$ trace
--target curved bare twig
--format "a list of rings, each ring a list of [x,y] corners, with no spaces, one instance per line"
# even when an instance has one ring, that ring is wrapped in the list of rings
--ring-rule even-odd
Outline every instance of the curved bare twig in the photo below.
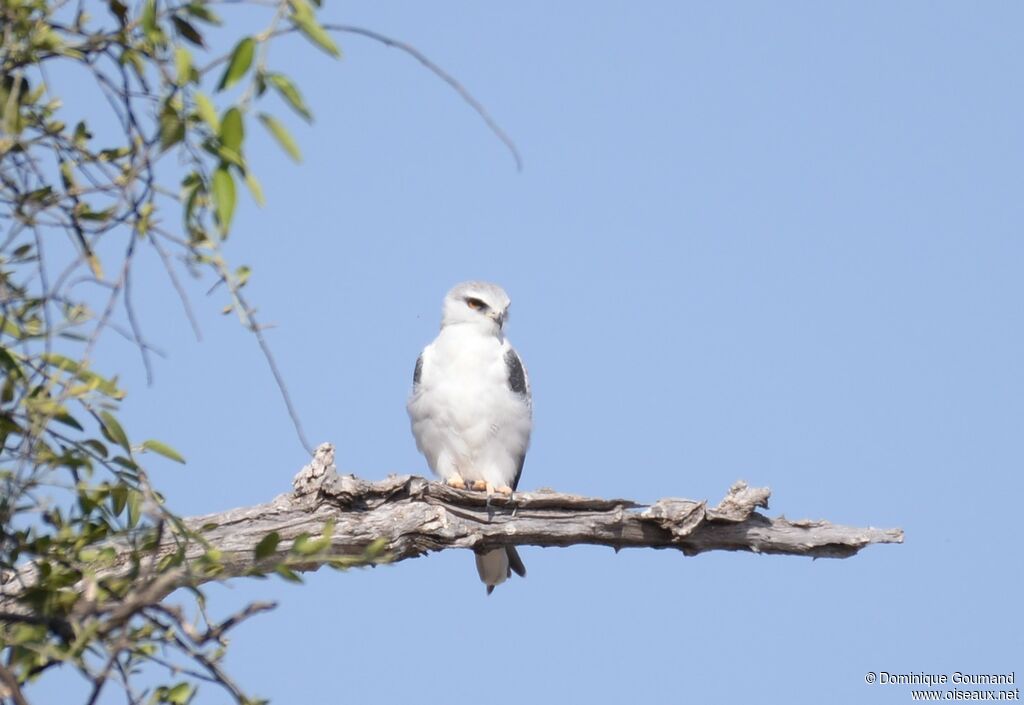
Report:
[[[491,116],[484,106],[454,77],[429,58],[413,45],[366,28],[343,24],[323,24],[324,28],[331,31],[353,34],[370,38],[389,47],[398,49],[412,56],[438,77],[445,82],[469,105],[475,110],[495,136],[504,143],[511,153],[515,161],[517,170],[522,171],[523,161],[516,145]]]

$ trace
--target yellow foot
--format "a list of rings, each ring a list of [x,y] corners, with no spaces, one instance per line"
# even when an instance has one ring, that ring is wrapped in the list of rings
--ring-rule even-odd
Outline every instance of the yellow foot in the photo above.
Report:
[[[448,486],[458,489],[466,489],[466,483],[464,479],[458,474],[454,474],[445,481]]]
[[[491,483],[487,483],[485,488],[488,495],[499,494],[508,497],[513,494],[513,490],[508,486],[504,486],[496,487],[490,484]]]
[[[476,480],[471,484],[471,489],[475,491],[483,491],[487,490],[488,486],[486,482],[481,480]]]

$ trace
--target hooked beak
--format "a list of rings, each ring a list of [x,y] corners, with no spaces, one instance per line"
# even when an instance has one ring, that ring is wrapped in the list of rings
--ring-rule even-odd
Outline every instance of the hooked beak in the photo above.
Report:
[[[502,328],[505,318],[504,313],[492,310],[487,313],[487,316],[491,318],[496,322],[499,328]]]

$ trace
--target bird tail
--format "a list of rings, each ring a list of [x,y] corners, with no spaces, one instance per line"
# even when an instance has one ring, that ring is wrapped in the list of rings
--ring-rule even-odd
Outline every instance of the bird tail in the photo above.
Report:
[[[513,572],[525,578],[526,569],[515,547],[509,545],[508,547],[493,549],[486,552],[476,554],[476,566],[481,580],[487,587],[487,595],[491,594],[496,586],[504,582]]]

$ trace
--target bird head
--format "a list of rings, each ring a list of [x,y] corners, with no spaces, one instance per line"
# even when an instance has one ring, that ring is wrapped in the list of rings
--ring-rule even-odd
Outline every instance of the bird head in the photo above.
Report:
[[[446,296],[443,309],[442,328],[451,325],[472,325],[495,335],[499,335],[508,316],[510,300],[505,291],[497,285],[485,282],[473,281],[459,284],[452,288]]]

